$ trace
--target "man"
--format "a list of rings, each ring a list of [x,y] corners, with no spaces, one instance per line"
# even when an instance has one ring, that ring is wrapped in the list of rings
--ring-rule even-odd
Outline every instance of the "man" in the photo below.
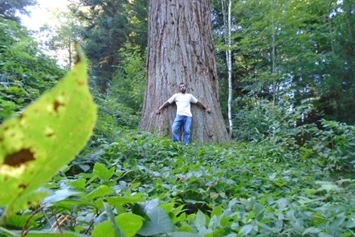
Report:
[[[192,94],[186,93],[186,86],[184,83],[180,83],[179,88],[180,93],[175,94],[161,106],[159,108],[155,113],[160,116],[161,110],[167,107],[174,102],[175,102],[177,106],[177,110],[176,117],[172,125],[173,139],[174,142],[180,141],[180,128],[183,127],[184,135],[184,144],[187,145],[189,144],[191,140],[190,136],[192,120],[191,108],[190,103],[193,103],[198,105],[202,108],[208,113],[211,113],[211,109],[208,108],[195,98]]]

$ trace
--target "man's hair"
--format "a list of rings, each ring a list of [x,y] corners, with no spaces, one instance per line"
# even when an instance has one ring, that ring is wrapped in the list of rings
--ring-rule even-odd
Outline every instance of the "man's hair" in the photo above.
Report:
[[[182,81],[179,85],[179,86],[184,85],[186,86],[187,85],[183,82]]]

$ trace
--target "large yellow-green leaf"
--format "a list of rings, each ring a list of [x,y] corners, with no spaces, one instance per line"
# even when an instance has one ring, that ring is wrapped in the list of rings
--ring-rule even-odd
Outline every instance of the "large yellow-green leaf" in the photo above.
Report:
[[[87,68],[87,62],[84,53],[78,48],[79,59],[75,66],[57,86],[50,91],[44,94],[35,102],[26,108],[26,110],[18,117],[5,121],[0,128],[0,207],[6,206],[8,211],[3,214],[2,219],[13,212],[31,205],[31,192],[35,191],[52,177],[66,164],[72,160],[85,145],[91,135],[96,119],[97,108],[89,91],[88,85]]]

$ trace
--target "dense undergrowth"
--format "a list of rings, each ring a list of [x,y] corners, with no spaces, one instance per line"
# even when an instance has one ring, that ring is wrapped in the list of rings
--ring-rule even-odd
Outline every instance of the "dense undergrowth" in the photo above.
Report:
[[[245,110],[246,118],[243,123],[244,127],[254,128],[254,132],[237,141],[226,144],[209,144],[203,145],[196,143],[186,147],[179,143],[174,143],[168,138],[158,138],[151,134],[133,129],[139,117],[122,105],[115,102],[113,95],[105,96],[95,95],[99,108],[98,121],[90,142],[77,158],[65,167],[49,182],[40,189],[49,193],[40,205],[11,216],[0,229],[0,236],[144,236],[173,236],[177,237],[210,236],[290,236],[339,237],[355,235],[354,162],[355,130],[353,126],[325,120],[320,121],[320,128],[314,125],[293,126],[304,110],[287,111],[287,106],[277,106],[260,103],[264,111],[257,116],[259,121],[253,120],[255,109],[251,111]]]
[[[314,158],[302,158],[302,154],[276,147],[267,142],[259,143],[234,143],[223,145],[212,144],[206,145],[193,144],[187,147],[177,143],[173,143],[168,139],[159,139],[150,134],[127,129],[117,133],[116,139],[109,141],[102,137],[95,137],[81,155],[63,170],[43,188],[51,193],[37,209],[29,210],[8,221],[10,227],[45,231],[40,233],[51,233],[59,228],[67,236],[79,236],[78,234],[97,236],[115,236],[113,227],[109,224],[110,212],[115,216],[120,230],[127,236],[293,236],[355,236],[355,211],[354,180],[350,178],[345,179],[338,172],[336,180],[325,168],[320,159]]]

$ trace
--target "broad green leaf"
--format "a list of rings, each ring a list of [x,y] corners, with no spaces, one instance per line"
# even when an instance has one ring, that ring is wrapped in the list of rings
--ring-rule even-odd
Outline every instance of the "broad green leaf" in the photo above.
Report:
[[[154,224],[154,223],[149,221],[145,221],[142,228],[139,230],[138,234],[144,236],[152,236],[160,234],[165,232],[161,230],[159,225]]]
[[[140,205],[144,210],[144,212],[150,212],[159,206],[160,200],[156,198],[157,199],[155,199],[148,201],[145,202],[140,204]]]
[[[319,237],[333,237],[335,236],[325,233],[319,233]]]
[[[210,220],[208,224],[208,228],[213,230],[217,228],[218,228],[218,227],[220,223],[219,219],[218,217],[214,215]]]
[[[96,226],[92,233],[92,237],[99,237],[103,236],[108,237],[115,237],[114,230],[110,221],[105,221]]]
[[[143,220],[145,220],[140,216],[130,213],[123,213],[116,217],[116,221],[121,230],[125,235],[126,237],[135,236],[135,235],[141,228],[143,224]]]
[[[139,182],[135,182],[137,183],[133,183],[131,186],[131,189],[134,189],[140,186],[142,184]]]
[[[173,212],[175,205],[175,203],[162,203],[160,206],[168,213]]]
[[[81,199],[77,200],[73,200],[68,199],[60,201],[53,203],[53,206],[60,208],[63,208],[69,210],[73,209],[73,207],[80,206],[91,207],[96,208],[98,209],[99,207],[92,202],[86,201]]]
[[[141,235],[146,236],[157,235],[157,234],[173,232],[174,230],[174,226],[172,221],[169,216],[164,209],[158,206],[147,212],[147,214],[150,219],[150,221],[145,221],[143,225],[143,226],[138,233]]]
[[[198,211],[196,216],[195,225],[196,227],[199,232],[203,227],[206,227],[206,218],[204,214],[204,213],[199,210]]]
[[[122,205],[130,203],[136,203],[145,201],[145,199],[140,197],[109,197],[111,198],[106,198],[107,202],[111,205],[116,206]]]
[[[113,167],[109,170],[105,165],[100,163],[96,163],[94,167],[93,173],[98,176],[98,178],[105,180],[109,180],[113,175],[115,171],[114,167]]]
[[[114,190],[110,187],[106,185],[102,185],[100,186],[91,192],[86,196],[83,199],[87,201],[89,201],[99,197],[103,197],[110,194],[114,192]]]
[[[190,225],[184,225],[180,226],[177,230],[180,232],[184,232],[193,233],[194,232],[191,227]]]
[[[81,178],[79,179],[78,179],[74,181],[68,182],[68,184],[75,188],[80,190],[84,190],[86,186],[86,179]]]
[[[338,228],[342,225],[343,225],[347,218],[346,216],[342,214],[343,215],[339,215],[332,223],[332,226]]]
[[[263,223],[256,220],[255,223],[260,227],[266,230],[270,231],[274,233],[277,233],[277,229],[271,227]]]
[[[78,192],[66,189],[62,189],[55,192],[51,195],[45,198],[43,201],[44,204],[49,205],[58,202],[67,198],[71,196],[79,196],[77,195],[81,193],[79,192]]]
[[[339,190],[340,188],[335,184],[331,182],[317,181],[316,183],[321,185],[321,187],[317,190],[320,191],[326,190],[328,192],[335,190]]]
[[[214,208],[211,213],[211,217],[215,216],[220,217],[218,216],[222,215],[223,211],[223,207],[222,206],[218,206]]]
[[[115,218],[115,214],[113,213],[112,208],[105,200],[104,202],[104,206],[107,217],[110,224],[113,229],[114,235],[116,237],[126,237],[118,225]]]
[[[247,225],[246,225],[241,228],[238,234],[238,235],[241,234],[244,236],[248,235],[253,229],[254,227],[254,225],[249,225],[251,224]]]
[[[212,230],[214,231],[210,234],[211,237],[218,236],[224,236],[226,231],[223,229],[219,228],[219,229]]]
[[[87,201],[81,199],[75,200],[66,199],[58,202],[53,203],[52,205],[58,208],[64,209],[67,210],[74,210],[72,209],[80,206],[83,207],[92,207],[98,209],[99,207],[95,205],[95,203]]]
[[[114,206],[117,208],[126,204],[133,203],[145,202],[145,199],[140,197],[105,197],[104,199],[106,200],[109,205]],[[97,199],[96,205],[100,208],[104,208],[104,203],[103,199],[99,199],[98,201]]]
[[[168,233],[168,236],[171,237],[202,237],[202,235],[192,233],[184,232],[171,232],[173,233]]]
[[[229,234],[224,236],[225,237],[237,237],[237,234],[233,233]]]
[[[35,221],[32,217],[32,219],[29,218],[31,214],[30,212],[29,214],[25,214],[19,215],[21,214],[16,215],[12,215],[7,219],[6,223],[10,226],[21,228],[27,223],[28,226],[32,226],[35,227],[36,225]]]
[[[306,193],[311,195],[312,194],[316,193],[318,191],[314,189],[305,189],[305,191]]]
[[[316,234],[321,232],[322,230],[318,228],[312,227],[306,229],[305,230],[302,235],[303,236],[304,236],[308,234]]]
[[[34,191],[49,180],[66,164],[72,160],[85,145],[91,135],[96,119],[97,108],[89,91],[87,73],[87,64],[85,56],[81,49],[78,49],[79,60],[74,67],[58,85],[50,91],[44,94],[35,102],[26,108],[26,110],[18,117],[5,121],[0,128],[0,190],[6,190],[6,192],[0,192],[0,206],[7,206],[7,210],[2,217],[3,220],[14,212],[12,211],[24,208],[23,202],[20,204],[18,200]]]
[[[265,209],[264,210],[264,206],[258,203],[257,202],[254,206],[253,210],[255,215],[255,218],[259,219],[262,218],[263,215],[262,215]]]
[[[355,228],[355,220],[353,220],[349,221],[349,223],[345,226],[348,228]]]
[[[128,237],[135,236],[137,232],[142,228],[143,222],[144,219],[140,216],[130,213],[123,213],[115,217],[116,222],[118,225],[120,229],[126,237]],[[108,220],[103,222],[96,226],[92,233],[92,237],[103,237],[101,236],[110,237],[115,237],[114,230],[111,223]]]
[[[225,216],[227,217],[223,217],[220,221],[220,225],[224,227],[228,227],[232,224],[232,220],[233,218],[229,216]]]
[[[159,225],[164,232],[170,232],[174,230],[174,226],[173,223],[168,214],[164,209],[159,206],[158,206],[149,212],[147,212],[147,214],[152,222],[157,225]]]

